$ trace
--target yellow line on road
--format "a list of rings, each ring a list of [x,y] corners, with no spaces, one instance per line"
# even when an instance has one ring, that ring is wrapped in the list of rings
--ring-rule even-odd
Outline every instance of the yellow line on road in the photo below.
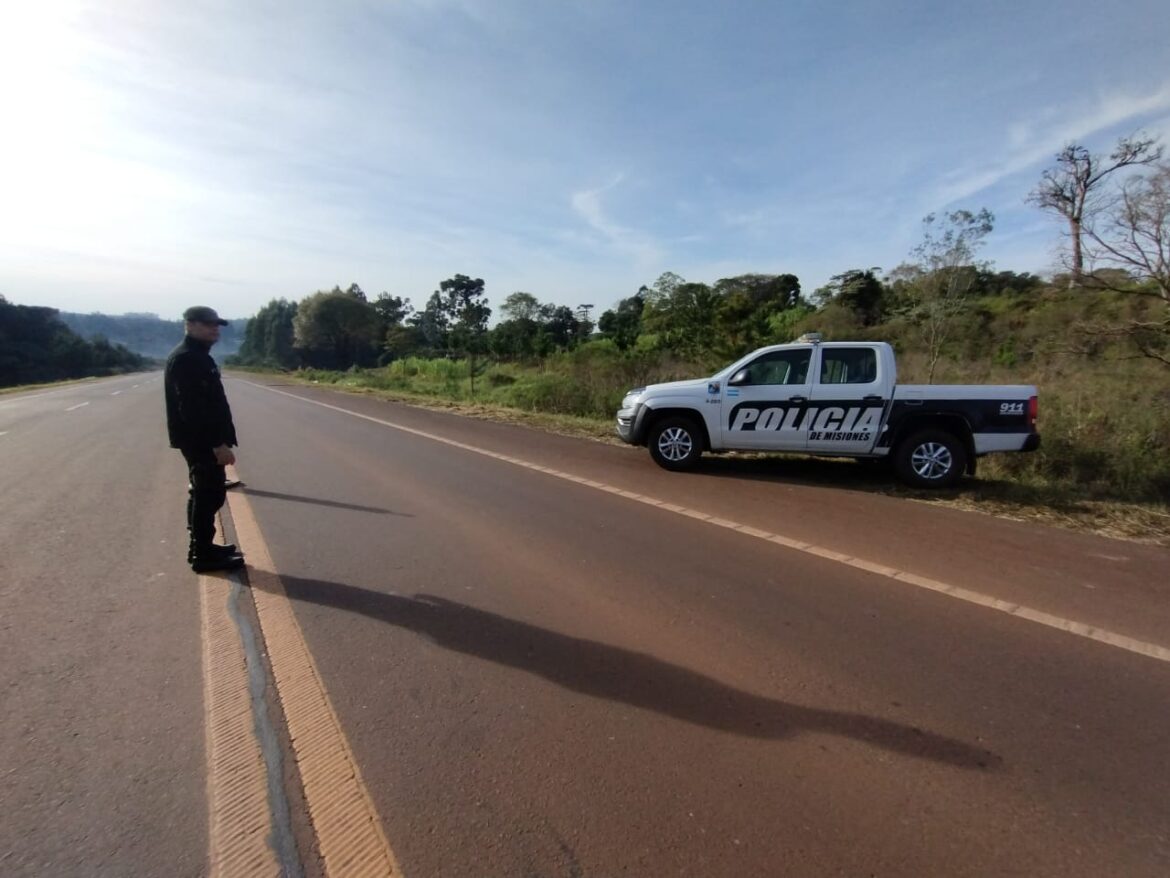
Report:
[[[199,586],[201,608],[209,797],[209,857],[211,878],[244,878],[248,876],[277,876],[282,874],[270,842],[272,827],[268,800],[266,767],[255,730],[243,645],[228,607],[232,582],[226,577],[200,575]]]
[[[1164,662],[1170,662],[1170,648],[1006,601],[991,596],[854,557],[826,548],[802,542],[671,503],[513,457],[302,396],[251,382],[244,382],[258,388],[453,447],[619,496],[663,510],[729,529],[794,550],[859,569],[894,581],[941,594]]]
[[[248,578],[289,733],[309,813],[327,875],[351,878],[397,876],[402,874],[381,826],[380,820],[300,628],[246,496],[232,492],[228,500],[238,543],[247,556]]]

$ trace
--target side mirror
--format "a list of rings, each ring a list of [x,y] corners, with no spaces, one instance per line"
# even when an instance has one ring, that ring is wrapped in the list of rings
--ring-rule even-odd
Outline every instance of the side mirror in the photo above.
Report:
[[[749,373],[747,367],[738,371],[730,378],[726,382],[728,386],[741,386],[749,383]]]

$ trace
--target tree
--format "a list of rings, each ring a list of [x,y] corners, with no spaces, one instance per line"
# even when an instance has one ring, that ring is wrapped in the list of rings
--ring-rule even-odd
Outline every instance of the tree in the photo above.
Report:
[[[500,358],[525,359],[537,354],[543,321],[550,306],[545,306],[532,294],[518,291],[509,294],[501,307],[501,313],[504,319],[491,331],[487,346]]]
[[[1161,160],[1162,148],[1155,139],[1132,136],[1119,139],[1116,148],[1109,156],[1094,155],[1081,145],[1070,142],[1056,157],[1057,166],[1044,171],[1040,182],[1027,198],[1028,202],[1064,218],[1067,223],[1071,247],[1071,271],[1070,286],[1081,286],[1085,274],[1084,267],[1083,239],[1086,225],[1091,226],[1103,203],[1102,188],[1107,178],[1122,168],[1150,164]]]
[[[800,301],[801,289],[799,279],[793,274],[770,275],[753,273],[720,279],[711,288],[719,300],[715,315],[716,335],[712,348],[725,357],[732,357],[765,343],[771,335],[770,326],[772,318],[792,308]]]
[[[445,306],[445,301],[442,293],[436,290],[432,293],[425,307],[408,318],[409,324],[418,330],[423,346],[433,356],[447,350],[450,321]]]
[[[670,299],[677,287],[686,282],[683,278],[672,272],[663,272],[651,287],[644,286],[640,288],[639,293],[648,305],[657,305]]]
[[[589,341],[594,331],[594,324],[589,318],[587,309],[579,308],[573,312],[575,321],[575,329],[573,337],[573,347],[576,347]]]
[[[1045,281],[1042,277],[1026,272],[1019,273],[1008,270],[995,272],[988,270],[979,270],[973,291],[974,296],[1000,296],[1019,297],[1032,295],[1044,287]]]
[[[393,296],[386,292],[382,292],[375,300],[372,305],[382,322],[385,329],[400,325],[406,320],[413,310],[409,298]]]
[[[679,283],[670,283],[669,294],[660,296],[652,302],[648,301],[643,316],[643,324],[648,332],[658,335],[658,346],[688,357],[704,356],[714,350],[717,337],[717,315],[722,300],[707,284],[685,282],[680,279]]]
[[[398,324],[391,326],[387,329],[383,343],[383,352],[379,360],[380,366],[395,360],[425,352],[427,348],[427,343],[418,325]]]
[[[383,291],[371,304],[380,321],[381,351],[377,361],[380,366],[416,352],[422,347],[423,343],[416,327],[404,325],[413,312],[409,297],[393,296]]]
[[[722,297],[742,296],[752,304],[753,309],[766,309],[771,313],[788,309],[799,304],[801,293],[801,285],[796,275],[786,273],[777,275],[761,274],[747,274],[721,279],[714,284],[713,288],[716,294]]]
[[[476,355],[485,349],[485,335],[492,308],[488,307],[484,279],[473,279],[465,275],[459,274],[440,283],[439,297],[450,324],[448,343],[452,352],[461,352],[468,355],[471,393],[474,397],[474,381],[476,370]]]
[[[907,302],[905,313],[912,323],[919,327],[929,358],[927,382],[931,382],[943,349],[955,327],[957,317],[966,309],[969,295],[981,268],[975,262],[975,254],[993,228],[994,218],[990,211],[984,209],[976,214],[963,210],[948,213],[941,219],[932,213],[923,219],[924,239],[912,252],[915,261],[901,265],[891,273],[891,278]]]
[[[573,310],[567,306],[557,306],[550,304],[542,308],[542,318],[541,335],[545,342],[545,348],[553,350],[568,350],[574,347],[578,336],[578,320]],[[544,353],[550,352],[545,349]]]
[[[537,297],[530,293],[517,291],[508,295],[501,307],[501,314],[508,320],[527,320],[535,322],[540,317],[542,306]]]
[[[241,364],[291,369],[297,365],[298,359],[294,346],[294,334],[293,323],[297,308],[296,303],[280,299],[272,300],[247,322],[244,333],[244,339],[234,361]]]
[[[874,267],[866,270],[853,269],[832,277],[827,285],[817,290],[817,296],[823,305],[834,303],[838,304],[855,315],[862,327],[874,326],[883,320],[889,303],[886,289],[876,274],[881,269]]]
[[[643,311],[645,307],[645,299],[640,292],[631,297],[620,300],[615,308],[604,312],[599,319],[598,327],[603,336],[613,339],[619,350],[626,351],[634,345],[641,332]]]
[[[333,369],[347,369],[353,366],[372,365],[376,359],[377,346],[382,336],[381,323],[377,311],[364,299],[336,290],[329,292],[318,292],[306,298],[299,304],[293,321],[295,346],[307,364],[315,367]]]
[[[1161,301],[1162,319],[1152,321],[1134,321],[1127,325],[1113,328],[1111,334],[1125,336],[1142,354],[1170,366],[1170,164],[1158,164],[1148,173],[1128,181],[1100,222],[1086,228],[1090,252],[1096,261],[1114,269],[1111,273],[1096,270],[1092,278],[1103,286],[1120,292],[1155,297]],[[1131,278],[1130,282],[1117,283],[1120,278]]]
[[[489,332],[488,347],[498,357],[505,359],[525,359],[533,357],[537,352],[536,347],[541,328],[537,321],[527,318],[514,318],[501,322]]]

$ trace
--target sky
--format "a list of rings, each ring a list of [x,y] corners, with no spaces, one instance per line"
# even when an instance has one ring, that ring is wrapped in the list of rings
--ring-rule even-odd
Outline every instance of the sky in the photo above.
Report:
[[[806,294],[851,268],[895,268],[921,240],[925,214],[989,207],[997,221],[981,255],[1000,269],[1048,274],[1057,268],[1061,225],[1024,201],[1058,150],[1071,141],[1107,153],[1119,137],[1141,131],[1170,143],[1170,54],[1164,1],[982,0],[950,5],[931,0],[705,2],[641,0],[3,0],[0,17],[0,294],[15,303],[108,314],[151,312],[172,320],[196,302],[244,318],[270,301],[357,282],[372,298],[385,290],[422,306],[441,281],[458,273],[483,278],[493,307],[518,290],[559,305],[593,304],[594,317],[667,271],[704,283],[747,272],[797,274]]]

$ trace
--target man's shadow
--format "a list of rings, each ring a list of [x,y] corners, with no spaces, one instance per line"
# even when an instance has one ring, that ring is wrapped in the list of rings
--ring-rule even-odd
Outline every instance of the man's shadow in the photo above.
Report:
[[[969,769],[993,771],[1002,767],[1003,759],[989,750],[901,723],[862,714],[806,707],[740,690],[712,678],[643,653],[559,633],[436,596],[422,594],[411,597],[377,592],[352,585],[281,576],[289,598],[352,612],[420,634],[441,647],[530,673],[581,694],[626,704],[722,732],[762,739],[785,739],[803,732],[827,733],[859,740],[892,752]]]
[[[240,483],[239,488],[240,492],[249,496],[316,505],[325,507],[371,513],[413,518],[413,514],[392,511],[384,508],[359,505],[343,502],[256,489]]]

